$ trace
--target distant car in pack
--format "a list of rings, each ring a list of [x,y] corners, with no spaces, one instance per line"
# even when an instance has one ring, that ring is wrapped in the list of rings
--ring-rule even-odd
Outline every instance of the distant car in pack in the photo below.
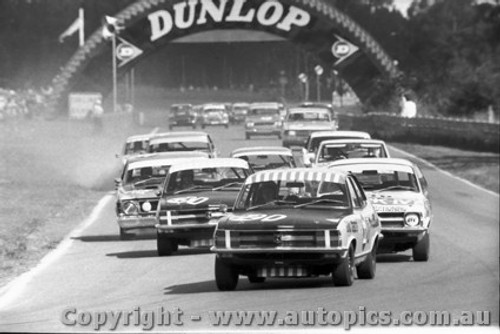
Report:
[[[250,283],[262,283],[268,278],[283,278],[314,277],[322,275],[331,275],[335,285],[348,286],[353,284],[356,270],[358,278],[371,279],[375,277],[377,244],[381,238],[379,218],[355,178],[347,173],[322,169],[307,169],[301,168],[284,171],[276,170],[258,172],[248,177],[239,194],[231,213],[219,219],[214,235],[214,245],[211,250],[216,253],[215,266],[215,274],[216,284],[219,290],[232,290],[236,288],[240,275],[247,276]]]
[[[231,108],[231,112],[230,116],[231,120],[232,123],[239,124],[244,122],[248,112],[250,104],[248,103],[233,103]]]
[[[201,152],[194,151],[190,152],[173,152],[154,154],[148,154],[131,158],[126,162],[121,174],[120,178],[115,179],[117,189],[116,194],[117,198],[116,205],[116,209],[117,219],[120,231],[120,238],[125,239],[130,235],[126,232],[147,229],[154,229],[156,222],[155,218],[159,195],[169,168],[174,162],[191,161],[201,158],[208,158],[208,154]]]
[[[169,126],[170,131],[175,127],[182,126],[188,126],[196,129],[198,118],[197,113],[193,109],[192,104],[175,104],[170,107]]]
[[[214,228],[218,217],[222,216],[232,209],[233,204],[239,191],[245,180],[252,172],[247,162],[241,159],[223,158],[199,160],[172,165],[165,182],[157,212],[157,247],[159,256],[170,255],[178,249],[178,245],[183,245],[191,247],[208,247],[212,245]]]
[[[199,151],[207,153],[212,158],[216,158],[218,153],[214,143],[209,134],[199,131],[186,131],[184,132],[171,132],[155,136],[149,141],[148,150],[149,153],[169,152],[190,151]]]
[[[338,116],[334,109],[333,105],[329,103],[313,102],[304,102],[298,105],[300,107],[317,108],[322,109],[326,109],[330,112],[332,119],[332,121],[335,125],[335,130],[338,129]]]
[[[371,139],[370,133],[359,131],[315,131],[310,134],[305,143],[303,150],[303,161],[305,166],[310,166],[316,154],[316,152],[321,142],[325,140],[342,139]]]
[[[287,115],[283,123],[282,134],[283,146],[287,147],[296,146],[303,147],[311,133],[315,131],[330,130],[336,130],[336,125],[333,121],[330,112],[326,109],[300,107],[288,109]]]
[[[341,140],[326,140],[321,142],[312,163],[312,167],[325,167],[337,160],[359,158],[389,158],[390,154],[385,142],[381,140],[367,139],[343,139]]]
[[[282,169],[295,168],[296,164],[291,150],[290,149],[278,146],[261,146],[257,147],[246,147],[237,149],[231,152],[230,156],[234,158],[238,158],[246,160],[250,165],[254,171],[258,171],[272,169]]]
[[[218,104],[213,103],[209,104],[204,104],[202,108],[201,115],[200,123],[203,130],[206,126],[223,126],[228,128],[229,124],[229,116],[227,110],[226,105],[222,103]]]
[[[339,160],[330,165],[329,169],[347,171],[355,175],[365,191],[368,198],[376,210],[382,225],[382,232],[384,236],[379,245],[379,253],[400,252],[411,249],[414,261],[428,261],[430,253],[430,228],[432,220],[432,211],[427,182],[422,172],[418,166],[405,159],[385,158],[383,159],[361,159]]]
[[[155,135],[149,134],[143,134],[141,135],[134,135],[127,138],[123,147],[121,154],[116,154],[116,157],[122,159],[122,163],[125,164],[127,160],[131,157],[147,153],[148,152],[149,140]]]
[[[274,135],[281,139],[281,128],[282,124],[281,119],[282,104],[273,102],[263,102],[261,103],[254,103],[250,104],[246,119],[245,120],[245,135],[246,139],[251,139],[252,136],[269,135]]]

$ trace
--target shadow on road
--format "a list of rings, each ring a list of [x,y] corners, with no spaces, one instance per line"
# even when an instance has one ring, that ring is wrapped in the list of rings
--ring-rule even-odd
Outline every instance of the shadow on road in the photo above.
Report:
[[[249,283],[246,277],[240,276],[238,285],[235,291],[266,290],[307,289],[318,288],[328,286],[334,286],[330,277],[303,279],[268,279],[263,283]],[[214,278],[214,280],[199,282],[175,285],[164,288],[164,294],[167,295],[188,294],[210,292],[218,292],[218,290]]]
[[[133,235],[128,238],[129,239],[123,240],[119,238],[121,237],[117,234],[115,234],[110,235],[90,235],[86,236],[72,237],[72,239],[77,240],[79,240],[85,242],[103,242],[120,241],[124,242],[138,240],[154,239],[157,237],[154,235]]]
[[[406,262],[410,262],[412,261],[412,257],[411,255],[397,254],[378,254],[376,259],[377,263],[387,263]]]
[[[105,255],[111,257],[116,257],[121,259],[134,258],[141,258],[158,257],[157,250],[138,250],[136,251],[127,251],[125,252],[109,253]],[[192,255],[207,254],[211,252],[207,249],[208,250],[202,249],[180,249],[180,250],[167,257],[186,256]]]

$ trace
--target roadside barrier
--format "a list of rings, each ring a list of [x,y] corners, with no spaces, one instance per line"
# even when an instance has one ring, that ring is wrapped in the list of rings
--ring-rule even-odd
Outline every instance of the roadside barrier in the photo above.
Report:
[[[423,144],[440,145],[473,150],[498,152],[500,143],[500,123],[492,123],[459,119],[455,119],[436,117],[427,117],[405,118],[399,116],[381,113],[369,113],[364,115],[342,114],[339,115],[339,127],[344,130],[352,130],[365,131],[371,134],[373,138],[377,138],[389,141],[418,143]]]

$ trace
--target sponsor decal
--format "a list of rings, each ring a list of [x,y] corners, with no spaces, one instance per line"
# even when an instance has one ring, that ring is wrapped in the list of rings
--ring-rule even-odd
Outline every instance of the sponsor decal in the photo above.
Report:
[[[229,220],[232,221],[242,222],[245,221],[252,221],[271,222],[278,221],[287,218],[287,216],[282,214],[275,214],[271,215],[263,214],[244,214],[246,215],[241,215],[235,216],[237,215],[230,216]]]
[[[311,21],[311,15],[306,11],[294,6],[285,6],[278,1],[274,0],[265,1],[259,4],[253,1],[243,0],[221,0],[216,3],[214,0],[188,0],[174,4],[172,11],[164,10],[158,10],[148,15],[151,33],[150,40],[155,41],[169,34],[172,30],[177,29],[181,30],[188,29],[194,26],[202,26],[209,22],[222,23],[231,23],[235,22],[257,24],[265,27],[269,27],[273,26],[277,29],[287,32],[291,31],[294,27],[306,27]]]
[[[187,197],[178,197],[167,199],[167,203],[181,205],[179,204],[197,205],[206,202],[210,198],[205,197],[201,197],[189,196]]]
[[[388,205],[374,205],[374,209],[378,212],[391,213],[395,213],[406,212],[408,208],[408,206],[404,206]]]
[[[400,205],[409,206],[413,205],[415,201],[411,199],[401,199],[389,197],[376,197],[372,196],[371,199],[372,204],[377,205],[377,204],[382,205]]]

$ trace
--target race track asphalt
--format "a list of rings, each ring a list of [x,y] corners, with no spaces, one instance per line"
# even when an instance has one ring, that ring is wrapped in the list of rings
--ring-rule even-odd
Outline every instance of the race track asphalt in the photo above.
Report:
[[[395,316],[404,311],[449,311],[456,314],[462,311],[490,311],[492,322],[499,323],[499,197],[443,173],[417,160],[429,182],[434,218],[431,229],[431,257],[429,262],[412,262],[410,252],[378,256],[377,273],[374,280],[356,280],[351,287],[335,287],[329,277],[302,279],[272,279],[262,284],[251,284],[242,276],[236,291],[219,293],[214,282],[214,254],[182,248],[176,255],[161,258],[157,256],[155,234],[137,236],[133,240],[120,241],[114,211],[115,200],[112,192],[105,197],[89,219],[70,235],[39,268],[15,281],[0,296],[0,331],[29,331],[44,332],[93,331],[93,326],[65,325],[60,321],[64,310],[74,309],[78,312],[133,310],[139,307],[143,310],[156,310],[160,307],[167,311],[182,310],[182,325],[155,326],[156,331],[221,330],[235,329],[248,330],[282,330],[288,328],[277,325],[265,326],[218,327],[211,324],[208,311],[223,310],[262,310],[277,311],[283,315],[288,311],[313,311],[323,308],[328,311],[364,310],[369,311],[391,311]],[[205,129],[214,137],[222,156],[226,156],[233,148],[260,145],[281,145],[280,140],[269,136],[246,141],[241,127]],[[122,325],[117,329],[128,331],[139,331],[143,326]],[[406,157],[401,152],[393,151],[393,156]],[[102,326],[101,330],[110,330],[109,323]],[[306,326],[308,330],[326,328]],[[76,226],[80,222],[70,222]]]

